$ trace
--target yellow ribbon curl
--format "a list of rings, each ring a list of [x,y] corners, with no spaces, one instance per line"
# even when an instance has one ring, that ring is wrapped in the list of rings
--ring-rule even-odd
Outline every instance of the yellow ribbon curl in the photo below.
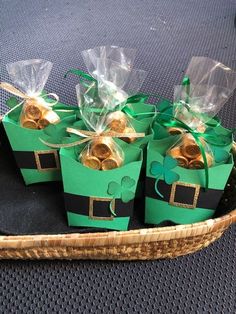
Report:
[[[83,139],[72,143],[60,144],[55,144],[47,142],[42,139],[40,139],[44,144],[53,148],[60,148],[71,147],[79,145],[90,141],[96,138],[107,137],[122,138],[131,137],[140,138],[145,137],[145,133],[135,133],[137,132],[129,133],[121,133],[115,132],[110,130],[99,133],[92,131],[80,130],[72,128],[67,128],[66,130],[68,133],[75,134],[81,137],[83,137]]]
[[[53,97],[55,100],[54,102],[48,103],[45,102],[43,105],[48,108],[58,103],[59,99],[59,97],[54,93],[49,93],[43,96],[37,95],[39,94],[35,94],[29,95],[24,93],[16,88],[11,84],[6,82],[0,82],[0,88],[14,95],[23,99],[23,101],[18,104],[18,105],[11,109],[8,113],[15,109],[17,107],[21,105],[25,100],[29,100],[30,99],[38,101],[43,99],[44,100],[43,98],[44,97],[49,96]]]

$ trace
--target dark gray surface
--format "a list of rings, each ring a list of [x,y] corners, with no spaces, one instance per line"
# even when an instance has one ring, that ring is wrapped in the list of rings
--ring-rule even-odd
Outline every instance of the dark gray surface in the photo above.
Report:
[[[38,1],[28,0],[20,1],[0,0],[0,80],[9,80],[4,67],[6,63],[22,59],[43,58],[53,61],[54,67],[46,89],[57,93],[64,102],[75,103],[74,86],[78,79],[74,78],[63,79],[64,72],[71,67],[84,68],[80,54],[81,50],[99,45],[110,44],[138,48],[136,65],[148,71],[149,76],[141,90],[147,92],[158,93],[168,97],[172,97],[173,85],[180,82],[184,71],[192,55],[204,55],[218,60],[236,69],[235,51],[236,52],[234,20],[236,9],[235,2],[228,0],[175,0],[163,0],[79,1]],[[0,262],[1,276],[0,284],[3,296],[0,300],[0,312],[5,313],[102,313],[194,313],[235,313],[235,227],[232,227],[219,241],[199,253],[170,261],[139,262],[133,263],[99,262],[76,261],[72,262],[58,261],[22,262],[4,261]],[[236,95],[234,95],[220,114],[225,126],[235,126],[236,112]],[[9,96],[1,91],[0,99],[1,103]],[[0,111],[4,112],[4,106],[0,106]]]

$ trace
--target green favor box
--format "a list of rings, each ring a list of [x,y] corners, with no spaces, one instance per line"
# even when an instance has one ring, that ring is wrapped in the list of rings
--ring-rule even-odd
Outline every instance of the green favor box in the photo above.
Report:
[[[3,119],[3,124],[15,157],[17,165],[19,167],[25,183],[27,185],[40,182],[59,181],[61,180],[61,174],[59,158],[59,153],[57,149],[52,149],[41,142],[40,138],[45,138],[45,132],[47,128],[43,130],[35,130],[27,128],[23,128],[20,126],[19,119],[21,111],[21,107],[17,107],[17,108],[5,115]],[[57,126],[62,125],[69,125],[76,120],[76,115],[70,111],[66,112],[61,112],[57,111],[62,121]],[[57,106],[61,105],[64,106],[63,104],[57,104]]]
[[[134,114],[134,118],[130,119],[130,122],[136,132],[141,133],[145,133],[145,137],[141,138],[137,138],[134,142],[129,144],[131,146],[138,147],[143,150],[143,160],[140,177],[137,188],[136,193],[136,198],[143,198],[144,196],[145,177],[146,159],[147,145],[149,141],[153,139],[153,135],[154,135],[153,131],[152,126],[155,116],[156,109],[154,105],[144,103],[144,102],[140,101],[139,103],[133,103],[131,104],[127,103],[126,107]]]
[[[69,226],[93,227],[117,230],[127,230],[128,226],[133,210],[133,201],[135,194],[138,180],[142,163],[142,151],[138,148],[132,147],[121,141],[117,140],[125,155],[124,166],[112,170],[104,171],[94,170],[84,166],[78,161],[78,156],[79,152],[74,148],[61,148],[60,153],[61,165],[64,189],[65,204],[68,221]]]
[[[165,221],[171,221],[177,224],[186,224],[198,222],[211,218],[214,214],[224,190],[227,181],[233,166],[233,159],[232,155],[228,153],[227,163],[221,163],[209,168],[209,188],[205,190],[206,177],[204,169],[196,170],[187,169],[177,166],[177,161],[168,156],[165,156],[166,151],[179,140],[179,136],[169,136],[160,140],[154,140],[149,143],[147,150],[147,161],[145,191],[145,223],[158,224]],[[230,151],[230,145],[224,149]],[[215,147],[212,146],[213,153]]]
[[[132,113],[133,117],[134,118],[130,118],[130,122],[135,131],[139,133],[145,133],[146,135],[145,137],[141,138],[137,138],[131,145],[144,149],[149,141],[153,138],[153,132],[151,127],[154,119],[156,110],[154,105],[148,104],[142,103],[144,102],[138,102],[140,103],[135,103],[131,104],[127,103],[125,107],[127,111],[128,112]]]

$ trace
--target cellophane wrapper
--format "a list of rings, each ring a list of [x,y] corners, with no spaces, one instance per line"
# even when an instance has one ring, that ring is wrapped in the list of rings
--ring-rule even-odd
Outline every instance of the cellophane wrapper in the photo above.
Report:
[[[146,77],[147,73],[145,71],[132,68],[136,53],[134,49],[123,48],[112,46],[103,46],[87,50],[82,52],[83,59],[91,76],[94,78],[94,82],[82,81],[76,87],[78,102],[82,119],[88,129],[102,135],[95,141],[105,141],[111,150],[110,157],[116,159],[118,167],[122,165],[124,158],[124,153],[117,143],[110,137],[103,138],[102,133],[110,130],[111,114],[115,112],[120,112],[126,102],[128,97],[137,93]],[[94,156],[94,145],[95,139],[85,147],[80,156],[82,162],[86,156]],[[129,129],[128,133],[134,133],[135,131],[129,123]],[[101,155],[100,161],[103,166],[106,155],[104,153],[104,159]],[[101,166],[101,170],[108,170]],[[121,131],[111,130],[119,133]]]
[[[236,86],[236,72],[221,63],[206,57],[193,57],[186,71],[185,76],[189,79],[190,85],[186,85],[176,86],[174,92],[174,105],[173,114],[175,118],[183,122],[196,132],[204,133],[207,127],[207,123],[220,111],[232,94]],[[175,146],[176,148],[170,150],[167,154],[181,154],[184,150],[182,149],[186,142],[195,141],[192,135],[190,134],[183,133],[182,137]],[[214,161],[213,154],[208,144],[202,138],[201,141],[205,151],[209,167],[214,165]],[[202,160],[202,155],[197,158]]]
[[[232,94],[236,86],[236,72],[221,63],[206,57],[192,57],[185,74],[190,80],[190,87],[182,86],[176,86],[174,92],[174,116],[194,129],[198,129],[199,125],[203,125],[213,118],[222,108]]]
[[[45,85],[47,81],[53,65],[51,62],[45,60],[37,59],[32,59],[30,60],[25,60],[7,64],[7,70],[10,77],[15,87],[29,97],[29,99],[24,99],[22,102],[22,110],[21,114],[20,119],[21,126],[25,127],[24,126],[37,129],[46,127],[45,122],[49,120],[53,123],[58,123],[60,119],[58,115],[54,112],[47,102],[41,96]]]

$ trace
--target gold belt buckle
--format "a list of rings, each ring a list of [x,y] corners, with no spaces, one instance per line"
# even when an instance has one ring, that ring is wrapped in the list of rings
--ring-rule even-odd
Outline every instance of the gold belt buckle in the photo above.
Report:
[[[34,153],[36,164],[38,171],[47,171],[58,170],[60,169],[60,165],[57,151],[55,150],[48,150],[46,151],[34,151]],[[54,159],[55,161],[56,167],[46,168],[42,167],[41,160],[40,161],[40,156],[44,155],[48,155],[46,154],[50,154],[54,155]]]
[[[89,200],[89,218],[95,220],[113,220],[114,218],[112,214],[111,214],[110,218],[109,216],[107,217],[95,216],[94,213],[94,201],[98,201],[105,202],[103,201],[110,202],[111,202],[112,209],[115,213],[115,199],[111,198],[106,198],[90,197]]]
[[[176,182],[172,184],[171,192],[169,202],[169,204],[174,206],[186,208],[192,209],[196,208],[199,195],[200,191],[200,185],[193,184],[181,182]],[[176,192],[176,188],[179,186],[183,186],[188,188],[192,188],[195,190],[194,193],[193,200],[192,204],[184,203],[182,203],[175,201]]]

